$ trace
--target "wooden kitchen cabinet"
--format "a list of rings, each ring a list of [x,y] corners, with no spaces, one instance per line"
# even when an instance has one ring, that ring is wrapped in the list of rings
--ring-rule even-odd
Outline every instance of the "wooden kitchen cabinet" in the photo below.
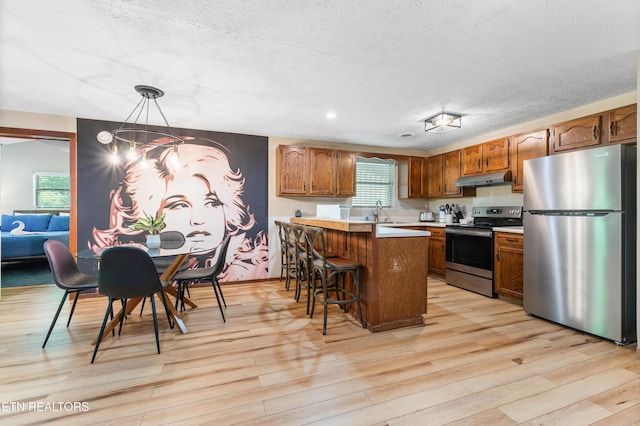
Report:
[[[608,133],[608,143],[618,143],[633,142],[637,141],[637,104],[633,104],[628,106],[609,111],[604,114],[605,124],[605,129]]]
[[[427,171],[427,196],[430,198],[435,198],[442,197],[443,193],[443,159],[442,155],[436,155],[426,159]]]
[[[509,150],[510,142],[508,137],[499,139],[468,147],[462,149],[462,175],[465,176],[477,174],[495,172],[509,169],[510,160],[509,155]]]
[[[546,156],[548,155],[548,146],[549,132],[547,128],[539,131],[525,133],[514,136],[510,139],[513,141],[512,158],[512,172],[513,176],[512,187],[512,192],[523,192],[523,164],[525,160]]]
[[[276,178],[277,184],[276,191],[276,195],[303,196],[307,195],[308,163],[308,155],[306,147],[298,147],[286,145],[281,145],[277,147],[276,158]]]
[[[311,196],[328,197],[335,196],[346,197],[355,195],[356,154],[351,152],[320,148],[300,147],[285,145],[281,145],[277,147],[276,158],[276,179],[277,183],[276,196]]]
[[[336,194],[337,196],[346,197],[354,196],[356,193],[356,154],[351,152],[337,151],[337,171]]]
[[[310,186],[308,191],[308,195],[313,196],[331,196],[336,194],[336,171],[337,167],[336,162],[336,151],[330,149],[312,148],[308,148],[309,156],[309,178]]]
[[[504,232],[495,232],[494,260],[494,291],[500,295],[507,296],[521,301],[523,296],[523,234]]]
[[[585,117],[556,125],[551,128],[551,149],[553,153],[562,152],[577,149],[595,146],[601,144],[601,115],[598,114]]]
[[[462,187],[456,186],[456,182],[461,176],[461,150],[456,150],[442,154],[442,186],[443,188],[442,195],[446,197],[476,196],[476,187]]]
[[[405,177],[400,176],[399,195],[400,198],[428,198],[428,169],[426,161],[426,158],[418,157],[409,157],[406,162],[402,162],[399,166],[399,173]],[[406,178],[406,182],[402,181]]]
[[[427,229],[431,234],[428,245],[428,274],[431,276],[444,279],[445,275],[445,246],[446,242],[445,237],[444,227],[427,227]]]

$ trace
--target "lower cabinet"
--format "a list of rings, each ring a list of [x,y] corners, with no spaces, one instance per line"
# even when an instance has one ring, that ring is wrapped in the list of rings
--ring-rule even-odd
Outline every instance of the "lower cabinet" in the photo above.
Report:
[[[521,301],[523,296],[523,235],[514,233],[504,232],[495,232],[494,265],[494,290],[500,295],[507,296]]]
[[[444,279],[445,275],[445,236],[444,227],[428,227],[427,229],[431,234],[428,245],[428,275],[431,276]]]

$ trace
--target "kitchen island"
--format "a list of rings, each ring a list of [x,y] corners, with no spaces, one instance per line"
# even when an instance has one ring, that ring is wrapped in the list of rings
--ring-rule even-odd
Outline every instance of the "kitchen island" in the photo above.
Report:
[[[360,277],[361,303],[367,327],[371,332],[375,332],[423,324],[427,305],[428,241],[429,232],[404,228],[402,224],[379,224],[363,221],[329,220],[310,218],[291,218],[289,222],[324,228],[326,249],[342,257],[351,259],[361,264]],[[352,315],[356,315],[355,307],[349,311]]]

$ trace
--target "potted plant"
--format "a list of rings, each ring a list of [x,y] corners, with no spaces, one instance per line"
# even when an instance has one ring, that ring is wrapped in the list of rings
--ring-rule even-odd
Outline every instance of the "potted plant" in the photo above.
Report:
[[[155,216],[155,217],[143,212],[143,217],[139,217],[136,222],[129,226],[130,230],[141,231],[146,231],[150,234],[147,235],[147,248],[158,248],[160,245],[160,237],[159,232],[165,228],[166,224],[164,221],[165,215]]]
[[[301,210],[297,209],[296,209],[294,213],[295,217],[302,217],[302,213]]]

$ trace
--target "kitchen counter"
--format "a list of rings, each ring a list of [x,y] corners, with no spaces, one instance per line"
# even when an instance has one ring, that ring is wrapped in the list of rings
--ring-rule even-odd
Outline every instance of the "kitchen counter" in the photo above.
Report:
[[[506,227],[494,227],[493,230],[495,232],[503,232],[512,233],[523,234],[523,226],[510,226]]]
[[[426,227],[425,223],[376,223],[364,221],[331,220],[311,218],[292,218],[289,222],[319,227],[325,230],[326,249],[338,256],[356,261],[361,264],[360,275],[361,301],[363,314],[367,327],[371,332],[375,332],[412,326],[423,325],[427,307],[428,243],[430,234],[427,230],[404,229],[404,227]],[[349,310],[349,314],[355,316],[357,311],[352,305]],[[348,277],[346,287],[353,286]]]

